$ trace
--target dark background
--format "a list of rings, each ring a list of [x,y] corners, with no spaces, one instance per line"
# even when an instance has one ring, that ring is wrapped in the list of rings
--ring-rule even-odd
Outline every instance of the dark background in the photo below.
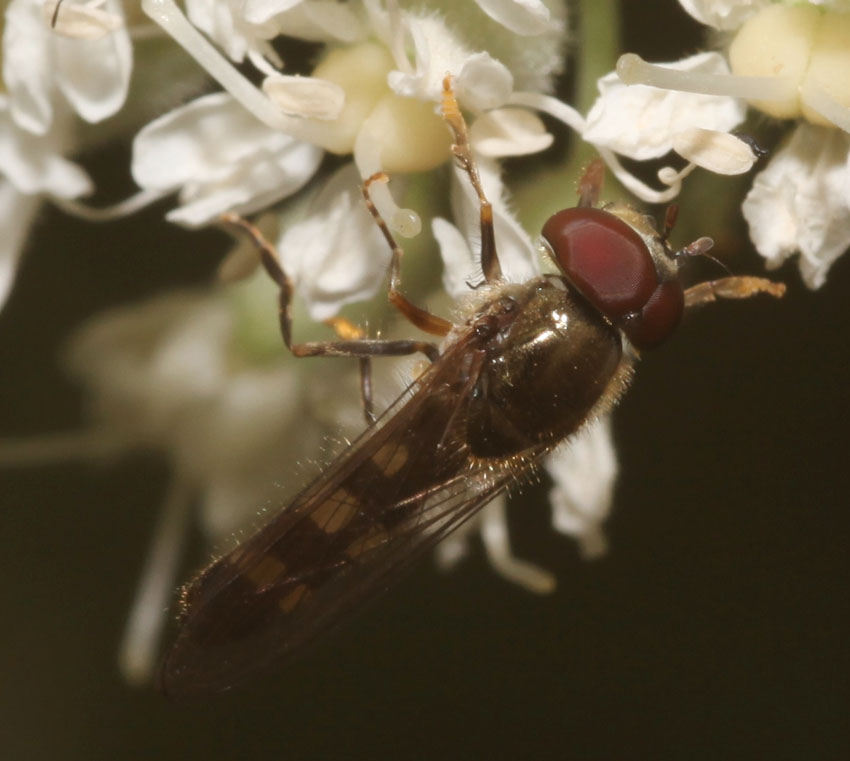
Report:
[[[645,359],[614,420],[622,471],[609,528],[611,554],[597,562],[582,562],[573,544],[550,530],[542,488],[512,505],[515,550],[557,573],[559,588],[552,597],[536,598],[491,573],[479,545],[457,571],[444,576],[425,563],[374,608],[316,646],[301,662],[221,698],[184,705],[173,704],[153,691],[128,689],[116,673],[115,652],[165,485],[167,467],[155,457],[130,457],[108,466],[70,465],[0,471],[0,758],[14,760],[395,758],[399,759],[553,758],[588,759],[840,759],[848,757],[848,577],[847,449],[850,258],[842,259],[820,292],[807,292],[792,266],[777,273],[790,287],[784,302],[762,300],[712,307],[691,318],[671,343]],[[120,226],[88,226],[49,212],[42,216],[11,301],[0,317],[0,436],[23,436],[72,428],[82,422],[81,393],[59,371],[57,349],[79,320],[104,308],[205,276],[211,261],[198,250],[223,243],[217,236],[190,235],[160,223],[162,207]],[[655,22],[627,41],[626,48],[682,51],[682,41]],[[760,272],[752,253],[735,264],[740,271]]]

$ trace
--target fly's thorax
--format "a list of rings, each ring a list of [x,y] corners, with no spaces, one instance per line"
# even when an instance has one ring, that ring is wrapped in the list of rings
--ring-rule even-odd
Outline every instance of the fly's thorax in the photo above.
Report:
[[[561,276],[545,276],[502,292],[492,309],[499,311],[496,318],[487,312],[479,316],[484,331],[492,331],[481,344],[483,359],[470,399],[467,429],[468,443],[474,455],[481,457],[509,457],[533,448],[556,443],[578,429],[605,394],[620,369],[623,354],[620,331],[591,306]]]

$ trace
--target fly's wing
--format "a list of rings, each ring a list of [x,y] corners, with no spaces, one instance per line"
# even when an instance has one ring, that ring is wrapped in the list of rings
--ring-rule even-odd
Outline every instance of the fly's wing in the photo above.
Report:
[[[293,502],[260,531],[230,553],[212,564],[184,592],[185,613],[177,640],[163,662],[160,680],[165,692],[176,695],[224,690],[274,660],[281,660],[343,616],[387,588],[406,567],[472,515],[508,483],[510,471],[491,462],[483,464],[470,457],[465,441],[467,396],[475,370],[460,342],[452,347],[382,417],[382,424],[369,429]]]

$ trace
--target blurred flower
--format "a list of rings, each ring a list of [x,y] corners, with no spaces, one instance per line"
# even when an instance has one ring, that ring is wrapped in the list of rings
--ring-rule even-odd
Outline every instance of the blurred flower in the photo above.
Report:
[[[0,86],[0,223],[5,231],[0,247],[0,309],[10,292],[28,231],[44,197],[67,201],[88,194],[94,188],[84,170],[62,157],[74,148],[76,141],[73,113],[92,123],[104,119],[119,110],[126,96],[131,68],[131,47],[122,20],[120,3],[116,0],[106,1],[106,10],[75,5],[70,1],[56,15],[56,29],[49,25],[56,7],[37,0],[10,0],[0,20],[2,35],[2,82]]]
[[[0,309],[5,302],[13,283],[19,260],[30,226],[43,198],[50,197],[69,199],[85,195],[91,191],[92,185],[84,170],[61,156],[65,135],[56,120],[45,134],[34,134],[20,128],[13,120],[8,98],[0,93],[0,221],[4,233],[0,241]]]
[[[64,355],[68,372],[82,383],[87,395],[89,424],[83,430],[28,439],[0,441],[0,461],[9,464],[31,464],[70,459],[102,459],[144,449],[162,454],[171,466],[171,482],[121,650],[121,664],[127,678],[135,682],[149,680],[158,655],[158,638],[167,619],[162,613],[171,606],[184,534],[194,507],[210,546],[221,545],[255,521],[259,510],[281,507],[281,483],[292,483],[294,464],[319,459],[329,437],[350,434],[362,427],[354,363],[331,363],[330,371],[310,373],[310,363],[297,362],[281,348],[275,361],[261,361],[247,351],[240,333],[270,330],[250,323],[266,319],[276,332],[275,309],[262,309],[274,303],[274,288],[262,272],[238,285],[190,292],[177,292],[101,314],[82,326],[71,339]],[[350,369],[350,383],[339,382]]]
[[[798,252],[801,273],[809,288],[822,286],[831,265],[850,245],[850,7],[844,0],[789,4],[752,0],[680,0],[684,8],[698,20],[725,34],[725,56],[707,52],[672,64],[650,65],[634,55],[623,56],[616,66],[621,85],[610,74],[600,82],[601,96],[589,115],[585,138],[633,158],[660,156],[673,148],[691,162],[681,173],[665,168],[658,176],[675,194],[680,178],[696,164],[727,175],[746,171],[756,158],[746,142],[725,134],[743,121],[742,102],[772,117],[786,121],[789,132],[766,168],[757,175],[742,207],[753,243],[771,268]],[[629,127],[617,134],[615,123]]]
[[[117,112],[123,104],[127,94],[132,66],[132,48],[123,17],[120,0],[102,0],[103,9],[78,4],[77,0],[66,0],[56,12],[56,2],[46,3],[41,0],[11,0],[6,9],[3,36],[3,76],[8,93],[12,117],[20,127],[34,134],[46,134],[54,120],[59,97],[87,122],[98,122]],[[51,25],[55,12],[56,26]],[[88,24],[81,23],[88,16]]]

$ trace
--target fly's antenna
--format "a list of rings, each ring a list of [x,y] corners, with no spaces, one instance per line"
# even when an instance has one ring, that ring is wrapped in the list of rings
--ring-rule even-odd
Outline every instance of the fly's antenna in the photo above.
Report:
[[[708,253],[710,249],[714,247],[714,241],[709,237],[704,236],[689,244],[673,254],[673,257],[677,262],[683,259],[699,257],[703,257],[713,262],[723,269],[730,276],[733,274],[729,267],[718,258]]]

